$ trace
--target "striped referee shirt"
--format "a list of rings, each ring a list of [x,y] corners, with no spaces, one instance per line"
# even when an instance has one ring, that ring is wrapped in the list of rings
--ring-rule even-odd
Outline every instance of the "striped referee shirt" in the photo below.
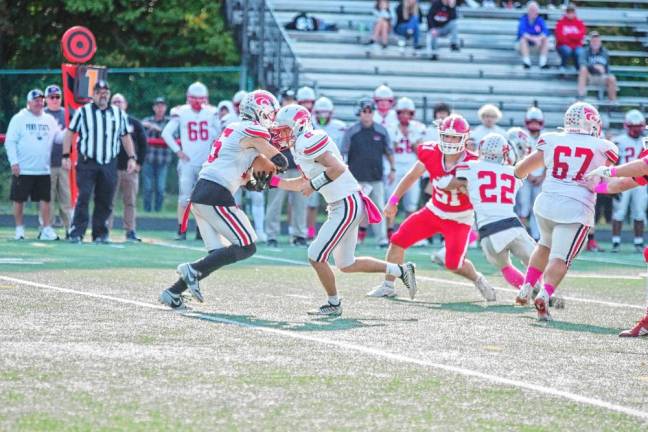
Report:
[[[68,129],[79,134],[77,145],[79,155],[95,160],[98,164],[107,164],[116,158],[120,149],[122,137],[128,134],[126,113],[117,107],[111,105],[102,111],[94,102],[90,102],[79,109],[75,114]]]

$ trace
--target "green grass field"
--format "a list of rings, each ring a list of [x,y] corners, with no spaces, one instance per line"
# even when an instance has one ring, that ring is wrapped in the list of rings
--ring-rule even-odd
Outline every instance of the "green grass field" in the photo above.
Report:
[[[175,265],[203,255],[200,242],[173,243],[170,233],[142,232],[146,244],[70,245],[63,242],[12,241],[12,230],[1,229],[0,238],[0,430],[282,430],[390,431],[397,430],[521,430],[530,431],[581,430],[648,430],[648,339],[619,339],[616,334],[643,314],[646,268],[640,256],[629,251],[618,254],[582,254],[558,292],[566,297],[566,309],[553,311],[555,322],[537,323],[534,310],[512,306],[514,294],[475,249],[469,256],[499,289],[497,302],[486,306],[473,286],[433,265],[428,258],[432,248],[410,250],[409,257],[418,264],[419,296],[411,302],[399,286],[402,297],[391,300],[365,298],[365,293],[380,282],[381,275],[339,275],[339,288],[344,299],[344,316],[336,319],[311,319],[304,313],[325,300],[315,274],[305,263],[306,249],[287,246],[273,249],[261,246],[255,257],[215,273],[201,283],[206,302],[185,313],[166,311],[157,302],[157,294],[175,280]],[[366,245],[358,253],[381,256],[385,251]]]

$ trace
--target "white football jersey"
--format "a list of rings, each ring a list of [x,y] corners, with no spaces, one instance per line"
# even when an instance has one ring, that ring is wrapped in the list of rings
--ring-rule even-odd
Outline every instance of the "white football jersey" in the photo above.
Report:
[[[537,137],[533,136],[530,131],[526,130],[528,137],[528,141],[530,145],[529,151],[528,155],[532,153],[536,150],[538,141],[539,141],[541,135]],[[535,176],[539,176],[543,175],[545,168],[538,168],[538,169],[532,172],[531,175]]]
[[[312,179],[326,170],[323,165],[315,161],[316,158],[327,152],[331,153],[343,163],[343,159],[337,145],[323,130],[314,130],[300,135],[297,139],[294,146],[291,150],[297,164],[302,172],[308,179]],[[361,189],[359,184],[347,167],[342,175],[318,190],[327,203],[332,203],[345,198]]]
[[[233,194],[237,191],[247,178],[247,174],[254,160],[260,153],[254,148],[245,148],[241,146],[241,140],[248,137],[270,139],[270,134],[267,129],[255,122],[246,121],[234,122],[224,129],[219,139],[214,142],[211,153],[200,171],[199,177],[215,182],[225,187]]]
[[[390,109],[384,117],[375,109],[373,118],[374,122],[380,124],[388,130],[398,124],[398,118],[396,113],[394,109]]]
[[[188,163],[192,166],[202,166],[209,156],[212,144],[219,135],[221,131],[220,122],[217,109],[211,105],[206,105],[198,112],[194,111],[189,105],[183,105],[174,109],[174,113],[162,132],[162,137],[170,148],[176,153],[180,148],[175,141],[174,135],[179,129],[180,133],[181,149],[190,159]]]
[[[472,160],[457,166],[456,178],[466,178],[468,185],[468,194],[476,215],[478,229],[488,224],[517,216],[514,210],[516,194],[522,185],[521,181],[514,176],[514,167],[481,160]]]
[[[497,133],[505,137],[506,137],[506,131],[500,127],[496,125],[490,128],[488,128],[482,124],[481,124],[472,129],[471,128],[470,136],[475,142],[475,148],[478,148],[479,143],[481,139],[489,133]]]
[[[407,134],[403,134],[399,124],[394,125],[388,130],[394,152],[395,167],[398,173],[404,173],[408,171],[417,160],[416,149],[416,145],[424,140],[426,136],[426,128],[424,124],[415,120],[411,120],[408,127]]]
[[[643,151],[643,137],[641,136],[635,139],[631,137],[626,133],[624,133],[613,139],[615,143],[618,147],[618,152],[620,163],[625,163],[630,162],[638,158],[639,154]]]
[[[535,201],[534,212],[547,219],[560,223],[579,223],[590,226],[594,224],[594,210],[596,199],[595,186],[601,180],[597,178],[583,179],[586,173],[600,166],[606,165],[607,160],[615,164],[618,160],[617,148],[611,141],[604,139],[582,134],[572,134],[561,132],[544,134],[538,139],[537,150],[542,151],[547,174],[542,186],[542,192]]]
[[[325,131],[328,135],[338,146],[341,145],[343,137],[347,127],[345,122],[337,119],[331,119],[327,125],[321,126],[314,122],[315,129],[320,129]]]

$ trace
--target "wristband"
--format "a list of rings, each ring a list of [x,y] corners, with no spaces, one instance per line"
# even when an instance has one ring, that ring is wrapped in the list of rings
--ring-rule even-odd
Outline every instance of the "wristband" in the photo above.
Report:
[[[602,182],[595,186],[594,191],[595,192],[599,194],[607,194],[608,192],[608,183]]]
[[[62,154],[62,159],[69,159],[70,157],[70,153],[66,153]]]
[[[136,155],[131,155],[127,157],[129,158],[127,159],[132,159],[136,161],[137,161],[137,159]]]
[[[272,176],[269,181],[269,185],[272,187],[278,187],[281,180],[281,178],[277,176]]]
[[[317,191],[332,181],[326,174],[326,172],[322,172],[322,173],[318,175],[310,180],[310,183],[313,189]]]
[[[616,167],[611,167],[609,171],[610,175],[610,177],[615,177],[616,175],[616,171],[617,171]]]
[[[389,199],[388,204],[392,205],[397,206],[399,202],[399,197],[395,195],[392,195]]]

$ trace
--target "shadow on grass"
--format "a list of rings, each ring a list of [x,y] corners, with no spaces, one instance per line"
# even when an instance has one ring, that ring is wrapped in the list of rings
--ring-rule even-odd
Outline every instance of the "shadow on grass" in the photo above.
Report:
[[[564,331],[575,332],[583,332],[595,334],[612,335],[617,335],[623,329],[617,328],[611,328],[585,324],[560,321],[550,321],[543,323],[537,322],[532,324],[532,326],[539,327],[545,327]]]
[[[365,319],[341,318],[319,318],[304,322],[299,322],[277,321],[257,318],[249,315],[237,315],[218,313],[211,313],[193,311],[183,313],[182,315],[190,318],[219,323],[237,325],[243,327],[259,327],[299,332],[324,331],[341,331],[367,327],[384,327],[385,323],[367,324],[362,321],[387,321],[383,320],[369,318]],[[401,321],[413,321],[407,319]]]

